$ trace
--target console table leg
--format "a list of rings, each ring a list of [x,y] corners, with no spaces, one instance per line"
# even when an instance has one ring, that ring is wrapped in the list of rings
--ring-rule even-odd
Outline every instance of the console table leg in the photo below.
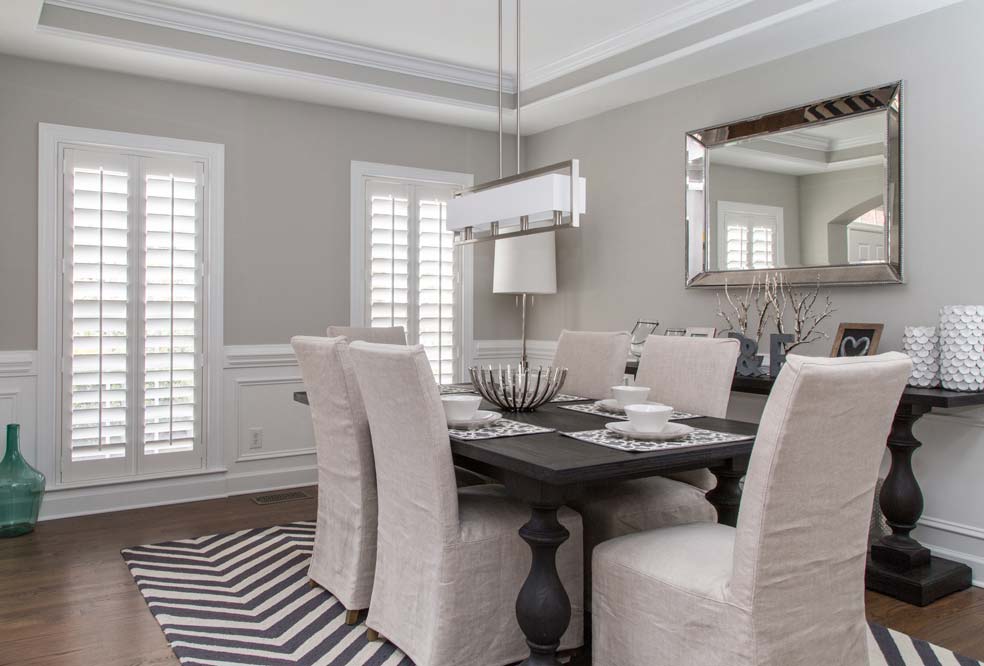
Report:
[[[924,606],[946,595],[969,587],[971,582],[971,569],[965,565],[931,556],[930,551],[909,535],[916,527],[923,510],[923,496],[912,468],[912,456],[922,444],[912,432],[914,424],[931,409],[925,406],[902,403],[897,409],[887,443],[891,456],[891,465],[879,497],[880,507],[892,532],[872,545],[866,573],[866,586],[870,589],[919,606]]]

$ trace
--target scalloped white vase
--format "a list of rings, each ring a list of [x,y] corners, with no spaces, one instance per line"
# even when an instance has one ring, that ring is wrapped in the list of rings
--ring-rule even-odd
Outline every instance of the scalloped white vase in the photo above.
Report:
[[[984,305],[953,305],[940,308],[940,319],[938,328],[940,355],[940,380],[943,388],[961,391],[984,391]]]
[[[908,382],[910,386],[925,388],[936,387],[940,385],[940,358],[939,339],[935,327],[923,326],[909,326],[904,328],[903,343],[903,351],[912,359],[912,371]]]

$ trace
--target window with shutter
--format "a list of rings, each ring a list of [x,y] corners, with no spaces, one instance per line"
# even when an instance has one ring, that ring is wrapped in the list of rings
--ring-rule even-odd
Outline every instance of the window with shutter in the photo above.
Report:
[[[783,211],[781,207],[724,201],[718,201],[718,232],[724,240],[719,243],[718,265],[725,270],[744,270],[748,269],[763,270],[783,266],[782,237]]]
[[[203,164],[189,159],[170,159],[71,148],[64,151],[65,207],[63,239],[65,302],[61,329],[65,348],[62,376],[66,407],[63,413],[62,479],[69,482],[202,467],[203,453],[200,445],[202,346],[201,251]]]
[[[403,326],[409,342],[423,344],[436,379],[441,383],[451,383],[463,375],[460,327],[460,277],[452,233],[446,230],[447,202],[460,185],[444,185],[420,181],[384,178],[364,178],[366,220],[367,258],[366,318],[370,326]]]

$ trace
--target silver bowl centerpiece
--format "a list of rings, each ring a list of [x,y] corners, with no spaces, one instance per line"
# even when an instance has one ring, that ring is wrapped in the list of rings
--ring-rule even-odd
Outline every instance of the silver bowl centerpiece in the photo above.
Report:
[[[470,367],[469,370],[474,387],[484,398],[505,411],[516,412],[525,412],[532,411],[554,398],[562,387],[567,375],[567,368],[545,367],[541,366],[535,369],[525,366],[500,365],[496,367]]]

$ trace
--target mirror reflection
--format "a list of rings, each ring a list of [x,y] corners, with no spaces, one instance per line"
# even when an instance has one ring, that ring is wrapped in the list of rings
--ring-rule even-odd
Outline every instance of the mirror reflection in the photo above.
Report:
[[[881,111],[709,147],[707,151],[707,262],[709,270],[718,271],[885,263],[888,250],[885,213],[887,112]]]

